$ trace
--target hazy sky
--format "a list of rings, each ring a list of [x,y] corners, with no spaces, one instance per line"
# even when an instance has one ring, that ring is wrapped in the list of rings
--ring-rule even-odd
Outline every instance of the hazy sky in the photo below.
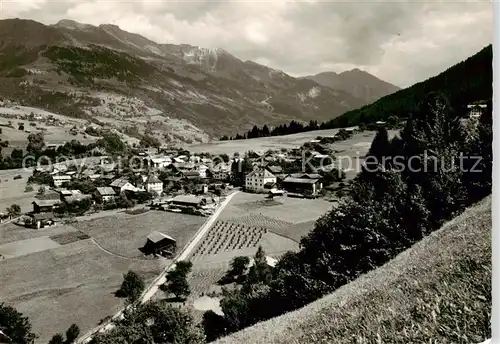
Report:
[[[487,0],[454,2],[430,1],[362,1],[358,2],[322,1],[191,1],[130,0],[126,1],[34,0],[3,0],[2,18],[30,18],[50,25],[64,18],[95,25],[107,23],[118,25],[125,30],[138,33],[160,43],[184,43],[212,48],[222,48],[243,60],[252,60],[283,71],[293,76],[299,76],[327,71],[338,72],[356,67],[367,71],[391,83],[404,87],[432,76],[475,53],[492,41],[493,27],[492,3]]]

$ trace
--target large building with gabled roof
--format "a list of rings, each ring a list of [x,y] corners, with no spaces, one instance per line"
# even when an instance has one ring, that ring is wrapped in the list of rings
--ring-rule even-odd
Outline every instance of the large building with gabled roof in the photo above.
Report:
[[[270,189],[275,185],[277,180],[276,176],[269,171],[262,168],[258,168],[246,175],[245,180],[245,186],[246,190],[251,191],[258,192],[262,192],[266,191]]]

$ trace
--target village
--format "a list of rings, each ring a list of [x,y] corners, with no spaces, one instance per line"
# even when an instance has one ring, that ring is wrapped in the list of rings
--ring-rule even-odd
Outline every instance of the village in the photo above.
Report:
[[[317,219],[334,207],[356,173],[357,165],[344,166],[339,156],[350,155],[357,164],[367,152],[375,132],[349,128],[334,131],[318,132],[291,145],[282,144],[261,149],[234,150],[232,156],[216,149],[201,151],[196,146],[179,148],[165,146],[136,149],[133,156],[101,155],[50,164],[40,163],[23,172],[10,172],[8,179],[2,178],[1,186],[7,190],[10,184],[26,191],[6,200],[18,200],[3,217],[0,245],[0,263],[9,283],[5,286],[12,297],[20,297],[18,290],[40,290],[42,294],[27,298],[18,307],[31,317],[42,341],[51,336],[43,328],[62,328],[61,319],[78,323],[86,332],[94,329],[122,307],[123,301],[114,295],[127,271],[134,271],[153,287],[156,280],[181,256],[194,264],[188,278],[191,292],[182,306],[189,309],[200,322],[204,312],[210,310],[220,313],[219,301],[223,294],[221,282],[231,269],[232,260],[248,256],[251,262],[258,249],[262,249],[271,268],[285,252],[298,251],[300,239],[312,230]],[[73,304],[49,315],[40,316],[54,302]],[[87,303],[78,314],[70,310],[76,307],[77,295],[87,295]],[[70,293],[43,297],[43,290],[53,290],[67,287]],[[156,299],[168,298],[164,292],[147,289],[149,297]],[[69,279],[65,272],[70,267],[73,272]],[[25,273],[20,266],[31,266]],[[52,265],[56,254],[57,267]]]
[[[189,151],[167,149],[149,150],[145,149],[132,159],[134,165],[122,166],[122,157],[103,156],[96,158],[84,159],[80,162],[70,161],[36,166],[27,183],[40,185],[32,203],[32,210],[25,213],[18,221],[37,229],[52,225],[56,222],[69,217],[115,209],[125,209],[140,205],[147,205],[152,209],[210,217],[222,197],[236,187],[248,193],[258,193],[267,198],[283,197],[314,198],[327,196],[326,190],[334,191],[344,187],[345,172],[336,166],[332,150],[328,149],[327,144],[335,141],[335,135],[328,137],[319,137],[306,143],[302,147],[295,149],[268,150],[264,152],[249,151],[243,158],[237,152],[231,159],[225,154],[216,157],[206,153],[188,155]],[[353,130],[344,130],[344,135],[350,136],[357,131]]]

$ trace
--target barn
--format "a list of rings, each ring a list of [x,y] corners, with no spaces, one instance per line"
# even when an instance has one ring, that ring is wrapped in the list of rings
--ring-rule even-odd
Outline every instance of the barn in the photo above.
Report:
[[[284,179],[283,183],[283,187],[287,192],[291,194],[308,195],[315,195],[321,190],[323,186],[321,180],[322,177],[318,174],[299,174],[295,175],[292,175]]]
[[[175,253],[176,249],[176,240],[170,236],[160,232],[154,231],[148,235],[146,243],[142,249],[142,252],[146,255],[156,254],[168,257],[172,257]]]

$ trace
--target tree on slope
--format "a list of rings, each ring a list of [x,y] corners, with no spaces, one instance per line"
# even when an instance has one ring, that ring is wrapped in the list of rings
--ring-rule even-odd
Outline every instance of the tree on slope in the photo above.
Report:
[[[13,343],[20,344],[33,344],[36,337],[32,331],[31,324],[28,318],[24,316],[15,309],[2,303],[0,306],[0,330],[11,339]]]
[[[263,246],[259,246],[254,257],[254,263],[249,272],[247,279],[246,284],[252,284],[261,283],[268,284],[271,279],[271,271],[270,267],[267,263],[266,255],[262,247]]]
[[[387,130],[384,126],[378,130],[376,135],[372,143],[366,158],[368,166],[367,166],[370,170],[374,170],[378,165],[384,167],[386,166],[383,163],[383,159],[385,156],[389,156],[390,152],[390,144]],[[368,161],[373,159],[373,163]],[[370,159],[367,157],[371,157]]]
[[[49,344],[64,344],[64,338],[62,334],[58,333],[57,333],[49,340]]]
[[[117,296],[121,297],[125,297],[130,302],[134,302],[139,299],[140,296],[144,290],[145,286],[144,280],[136,273],[130,270],[124,275],[124,279],[120,288],[117,292]]]
[[[72,324],[68,329],[66,332],[66,339],[65,343],[68,344],[74,343],[78,337],[80,333],[80,329],[79,328],[76,324]]]
[[[167,282],[161,286],[161,290],[167,294],[171,294],[175,295],[179,299],[185,299],[191,293],[190,289],[189,284],[187,280],[187,275],[191,272],[192,266],[192,262],[186,261],[181,261],[176,264],[175,269],[168,272],[166,278],[167,278]]]

